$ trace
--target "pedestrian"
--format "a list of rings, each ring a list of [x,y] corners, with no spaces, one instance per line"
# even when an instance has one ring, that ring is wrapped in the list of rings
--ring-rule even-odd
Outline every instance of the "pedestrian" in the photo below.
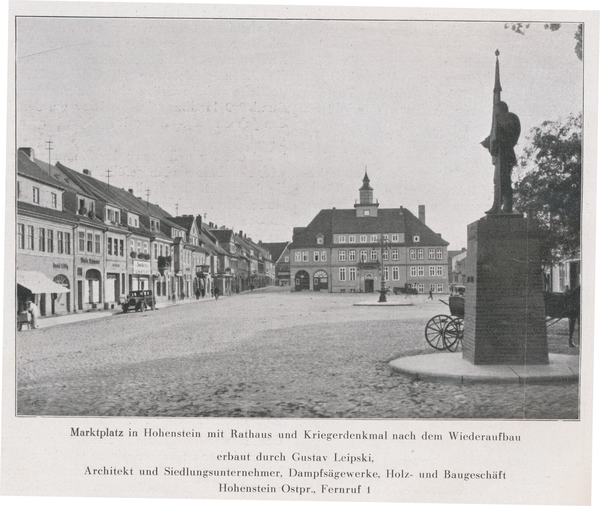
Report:
[[[214,290],[214,294],[215,300],[218,300],[219,294],[220,296],[220,291],[218,287],[215,287]]]
[[[205,297],[205,293],[206,291],[204,285],[201,290],[201,295],[203,299]]]
[[[428,299],[434,300],[433,299],[433,293],[431,289],[430,288],[429,293]]]
[[[250,291],[253,291],[254,289],[254,284],[251,283],[250,286]]]
[[[200,295],[201,293],[199,288],[197,288],[195,292],[196,298],[198,301],[200,297]]]
[[[39,328],[39,316],[40,316],[38,307],[31,299],[28,303],[27,310],[31,315],[32,321],[32,328],[36,329]]]
[[[214,297],[214,287],[211,287],[211,298]]]

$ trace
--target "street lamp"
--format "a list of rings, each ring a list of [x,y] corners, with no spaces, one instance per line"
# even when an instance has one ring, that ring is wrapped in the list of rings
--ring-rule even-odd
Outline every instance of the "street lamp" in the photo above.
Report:
[[[378,290],[380,296],[378,302],[383,303],[387,302],[386,294],[388,290],[385,285],[385,279],[384,256],[384,250],[388,250],[389,241],[382,236],[380,241],[381,263],[381,273],[380,290]]]

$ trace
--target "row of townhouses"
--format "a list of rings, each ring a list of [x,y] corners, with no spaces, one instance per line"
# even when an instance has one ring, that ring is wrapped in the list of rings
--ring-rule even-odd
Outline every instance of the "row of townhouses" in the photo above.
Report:
[[[42,316],[90,310],[115,308],[131,290],[152,290],[158,302],[174,301],[208,293],[218,287],[221,293],[232,293],[272,284],[275,276],[273,262],[268,250],[243,234],[204,222],[201,215],[173,216],[159,206],[134,195],[133,191],[121,189],[95,179],[88,170],[78,172],[57,162],[54,166],[35,158],[33,148],[19,148],[17,158],[17,222],[16,226],[17,282],[17,303],[21,310],[28,300],[35,300]]]

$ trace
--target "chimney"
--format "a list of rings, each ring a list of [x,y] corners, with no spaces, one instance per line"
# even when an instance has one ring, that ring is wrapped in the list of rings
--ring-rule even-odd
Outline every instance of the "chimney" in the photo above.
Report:
[[[29,147],[21,147],[23,148],[19,148],[19,151],[23,153],[32,161],[34,160],[34,152],[33,148]]]
[[[419,205],[418,210],[419,216],[419,220],[424,224],[426,224],[425,211],[425,205]]]
[[[91,176],[91,171],[87,169],[83,169],[83,174],[90,176]]]
[[[134,193],[133,189],[129,188],[131,189],[128,189],[129,193],[133,195]]]
[[[239,232],[239,236],[242,237],[243,237],[243,232],[241,229]]]

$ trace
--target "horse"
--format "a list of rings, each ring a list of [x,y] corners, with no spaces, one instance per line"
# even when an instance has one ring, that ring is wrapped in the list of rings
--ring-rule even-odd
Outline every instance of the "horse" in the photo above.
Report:
[[[576,321],[580,326],[580,286],[577,287],[564,293],[554,292],[544,292],[545,313],[548,318],[549,326],[564,318],[569,318],[569,346],[574,347],[573,337]]]

